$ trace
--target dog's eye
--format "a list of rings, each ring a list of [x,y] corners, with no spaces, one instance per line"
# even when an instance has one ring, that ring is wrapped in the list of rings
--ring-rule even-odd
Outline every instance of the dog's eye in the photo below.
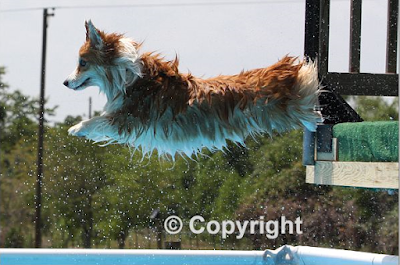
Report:
[[[79,59],[79,64],[82,68],[83,67],[87,65],[87,61],[83,60],[84,59]]]

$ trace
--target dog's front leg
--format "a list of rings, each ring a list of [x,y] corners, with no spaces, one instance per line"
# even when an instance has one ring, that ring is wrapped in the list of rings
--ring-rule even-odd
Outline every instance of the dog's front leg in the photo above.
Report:
[[[95,131],[97,127],[105,123],[109,123],[108,117],[104,116],[97,116],[93,118],[88,120],[83,121],[69,128],[68,133],[73,136],[83,137],[87,136]]]

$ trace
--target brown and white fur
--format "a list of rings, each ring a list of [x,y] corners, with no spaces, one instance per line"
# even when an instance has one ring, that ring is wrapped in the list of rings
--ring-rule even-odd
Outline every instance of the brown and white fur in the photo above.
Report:
[[[317,121],[321,121],[321,115],[313,109],[318,103],[319,85],[315,63],[297,62],[296,58],[286,56],[274,65],[266,68],[244,71],[236,75],[202,79],[178,72],[178,58],[168,62],[158,54],[150,53],[139,53],[140,44],[119,34],[108,34],[95,28],[91,21],[86,22],[86,41],[79,50],[80,61],[78,67],[63,83],[71,89],[81,90],[89,86],[98,86],[108,99],[102,115],[83,121],[68,130],[71,135],[84,137],[99,142],[126,144],[140,150],[145,154],[150,154],[156,149],[160,156],[169,155],[173,158],[177,154],[190,156],[202,152],[203,148],[214,150],[221,150],[227,146],[227,140],[243,144],[245,137],[266,133],[270,134],[274,131],[281,132],[302,127],[315,131]]]

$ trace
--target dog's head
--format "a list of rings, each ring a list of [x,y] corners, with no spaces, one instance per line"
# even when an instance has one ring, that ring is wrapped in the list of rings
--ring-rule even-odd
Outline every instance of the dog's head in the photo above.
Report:
[[[140,76],[140,67],[137,61],[138,57],[138,51],[139,45],[133,41],[124,37],[123,35],[114,33],[108,34],[97,29],[90,20],[85,22],[86,32],[86,40],[79,51],[79,62],[76,68],[68,77],[64,82],[64,85],[73,90],[82,90],[89,86],[98,86],[102,90],[116,86],[123,90],[126,84],[131,82],[136,76]]]

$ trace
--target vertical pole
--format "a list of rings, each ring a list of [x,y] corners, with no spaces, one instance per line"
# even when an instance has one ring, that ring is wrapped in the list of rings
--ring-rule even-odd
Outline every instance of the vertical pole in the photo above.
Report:
[[[305,28],[305,40],[304,53],[305,57],[313,61],[317,60],[318,63],[320,63],[320,35],[324,34],[320,32],[321,24],[321,7],[322,1],[318,0],[306,0]],[[315,150],[315,132],[312,132],[304,128],[303,139],[303,166],[311,165],[315,164],[314,160],[315,160],[314,154]],[[320,74],[318,78],[321,78]]]
[[[317,60],[319,52],[318,53],[319,47],[320,23],[320,6],[321,4],[319,0],[306,0],[305,17],[305,33],[304,54],[306,59],[310,59],[313,61]]]
[[[362,13],[361,15],[362,9],[362,0],[351,0],[351,8],[350,31],[350,48],[349,53],[350,57],[349,64],[349,73],[360,73],[360,58],[361,36],[361,23]]]
[[[324,77],[328,74],[329,54],[329,34],[330,12],[330,0],[320,0],[320,15],[319,28],[320,32],[319,37],[318,68],[319,76],[320,81],[323,81]]]
[[[93,98],[89,97],[89,113],[88,118],[91,119],[92,117],[92,99]]]
[[[47,7],[43,11],[43,30],[42,49],[41,76],[40,99],[39,118],[38,141],[37,171],[36,193],[35,200],[35,248],[41,248],[41,217],[42,195],[41,191],[42,187],[43,175],[43,154],[44,124],[44,118],[45,90],[45,77],[46,53],[47,31],[47,16],[52,16],[55,14],[49,14]]]
[[[398,44],[398,22],[399,4],[399,0],[388,0],[388,17],[387,36],[386,59],[386,73],[397,73],[397,58],[398,50],[397,52]]]

